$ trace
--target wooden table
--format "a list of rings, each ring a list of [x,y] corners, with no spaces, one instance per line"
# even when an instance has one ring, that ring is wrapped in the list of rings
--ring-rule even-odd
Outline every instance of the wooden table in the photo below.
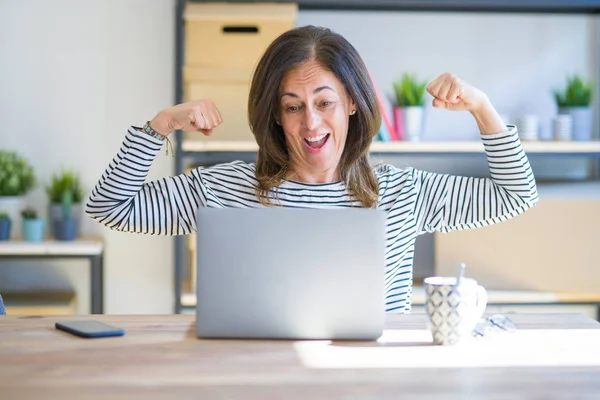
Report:
[[[529,315],[510,316],[519,328],[518,332],[471,342],[462,346],[446,347],[432,345],[422,315],[389,315],[386,330],[380,341],[364,342],[228,340],[203,340],[195,338],[194,315],[128,316],[99,315],[72,317],[0,317],[0,399],[67,398],[140,398],[209,399],[220,398],[280,399],[405,399],[459,398],[598,399],[600,395],[600,323],[578,314],[551,314]],[[97,339],[82,339],[54,329],[56,320],[92,318],[125,328],[125,337]]]
[[[85,259],[89,261],[90,269],[90,277],[91,314],[103,314],[103,264],[104,244],[102,240],[98,238],[80,238],[72,241],[47,240],[40,242],[35,242],[19,241],[13,240],[0,242],[0,259]]]

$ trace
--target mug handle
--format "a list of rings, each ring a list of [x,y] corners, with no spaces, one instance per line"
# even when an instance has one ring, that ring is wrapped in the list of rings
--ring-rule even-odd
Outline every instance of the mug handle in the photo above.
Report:
[[[481,285],[477,285],[477,307],[475,312],[476,318],[476,320],[479,320],[483,315],[487,306],[488,298],[487,292],[485,288]]]

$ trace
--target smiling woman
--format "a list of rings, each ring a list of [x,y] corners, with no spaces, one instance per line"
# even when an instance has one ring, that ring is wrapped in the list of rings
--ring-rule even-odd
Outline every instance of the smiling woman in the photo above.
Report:
[[[232,207],[253,208],[273,206],[320,209],[337,209],[347,207],[378,208],[386,213],[385,311],[408,312],[411,308],[413,254],[416,237],[426,232],[459,230],[480,227],[506,220],[521,213],[537,203],[538,197],[534,178],[515,127],[505,125],[485,94],[450,73],[444,73],[428,84],[427,90],[433,97],[433,107],[471,113],[479,127],[490,170],[490,178],[479,178],[444,175],[390,165],[371,167],[369,160],[369,148],[380,126],[381,116],[368,72],[359,54],[349,42],[340,35],[324,28],[308,26],[291,30],[278,37],[266,50],[258,64],[252,82],[248,103],[249,122],[259,148],[257,163],[233,162],[194,169],[189,173],[145,183],[147,172],[169,133],[178,129],[209,135],[223,121],[218,109],[211,99],[201,99],[162,110],[142,128],[130,127],[120,150],[99,180],[86,205],[88,215],[112,229],[129,232],[170,235],[186,234],[196,230],[196,214],[200,207],[228,208]]]
[[[368,158],[368,149],[380,126],[381,116],[366,67],[355,48],[342,37],[328,30],[314,27],[307,27],[290,31],[282,35],[271,44],[258,64],[250,90],[249,107],[250,124],[259,146],[256,174],[259,184],[259,199],[266,204],[270,204],[268,194],[286,179],[310,183],[347,182],[349,191],[366,207],[377,206],[378,184]]]

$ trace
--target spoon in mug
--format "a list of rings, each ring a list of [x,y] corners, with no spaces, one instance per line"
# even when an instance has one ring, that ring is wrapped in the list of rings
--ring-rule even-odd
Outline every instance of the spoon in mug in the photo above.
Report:
[[[463,278],[466,266],[466,264],[465,263],[461,263],[459,267],[459,271],[456,283],[456,285],[457,287],[460,283],[462,278]]]

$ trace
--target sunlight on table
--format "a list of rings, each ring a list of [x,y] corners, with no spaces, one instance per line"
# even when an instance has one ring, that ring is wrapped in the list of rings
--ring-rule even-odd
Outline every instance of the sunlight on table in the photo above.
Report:
[[[375,342],[311,341],[295,342],[294,347],[303,365],[309,368],[445,368],[468,367],[509,367],[600,366],[600,330],[559,329],[555,330],[521,330],[488,338],[472,339],[462,344],[454,346],[438,346],[433,344],[430,333],[424,330],[388,330]]]

